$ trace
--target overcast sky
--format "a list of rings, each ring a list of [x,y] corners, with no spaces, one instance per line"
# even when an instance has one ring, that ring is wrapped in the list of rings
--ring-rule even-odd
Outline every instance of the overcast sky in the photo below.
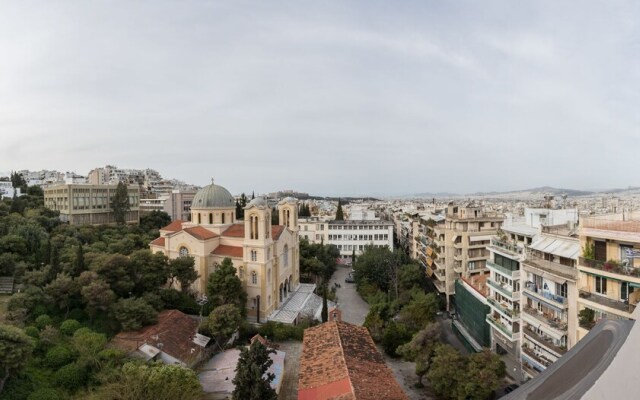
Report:
[[[8,1],[0,0],[0,171],[15,169],[42,169],[73,170],[82,174],[107,163],[126,168],[155,168],[167,177],[203,185],[213,178],[232,192],[292,189],[326,195],[397,194],[446,191],[462,193],[526,188],[545,185],[580,189],[640,186],[640,2],[636,1],[307,1]]]

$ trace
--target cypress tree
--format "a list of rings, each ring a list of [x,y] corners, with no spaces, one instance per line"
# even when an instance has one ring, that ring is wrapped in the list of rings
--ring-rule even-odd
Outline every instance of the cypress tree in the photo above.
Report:
[[[79,276],[82,272],[86,270],[85,265],[83,250],[83,247],[81,243],[80,243],[77,249],[76,254],[74,269],[74,276]]]
[[[127,186],[123,183],[119,182],[116,189],[115,193],[111,201],[111,206],[114,216],[115,222],[120,225],[125,224],[126,214],[130,209]]]
[[[342,208],[341,200],[339,198],[338,203],[337,210],[335,220],[339,220],[340,221],[344,220],[344,216]]]
[[[273,349],[268,349],[256,339],[249,348],[242,349],[240,355],[236,368],[236,375],[232,382],[235,386],[232,396],[232,400],[276,400],[278,397],[274,389],[272,389],[270,383],[276,376],[271,373],[267,373],[268,368],[272,365],[273,361],[269,357],[269,353],[275,353]]]
[[[328,318],[328,308],[327,291],[328,288],[325,284],[323,287],[323,304],[321,314],[322,323],[327,322]]]

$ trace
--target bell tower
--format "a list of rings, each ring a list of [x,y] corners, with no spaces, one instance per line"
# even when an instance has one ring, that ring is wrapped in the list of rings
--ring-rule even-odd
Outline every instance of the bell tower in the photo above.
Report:
[[[294,232],[298,232],[298,201],[294,198],[288,197],[278,202],[279,220],[280,224],[285,226]]]

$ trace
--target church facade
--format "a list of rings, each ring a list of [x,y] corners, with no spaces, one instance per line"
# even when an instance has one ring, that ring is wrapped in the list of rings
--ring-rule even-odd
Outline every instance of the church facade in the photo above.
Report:
[[[254,199],[244,208],[244,221],[237,220],[234,197],[223,187],[212,183],[197,192],[191,205],[191,221],[175,221],[160,230],[160,236],[149,245],[153,252],[162,252],[170,258],[185,256],[193,256],[199,277],[193,284],[191,289],[197,293],[205,294],[208,277],[226,257],[231,258],[248,296],[247,314],[252,321],[263,322],[287,300],[299,285],[299,244],[297,222],[298,200],[288,197],[278,203],[279,220],[281,225],[271,225],[271,209],[266,200],[260,197]]]

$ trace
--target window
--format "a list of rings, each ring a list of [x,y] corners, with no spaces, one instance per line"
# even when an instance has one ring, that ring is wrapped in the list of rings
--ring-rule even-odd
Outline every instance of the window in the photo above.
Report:
[[[267,277],[268,275],[268,277],[267,281],[270,282],[271,282],[271,270],[269,267],[268,272]]]
[[[183,246],[184,247],[180,247],[179,251],[179,255],[180,257],[184,257],[189,256],[189,252],[187,248]]]
[[[241,265],[238,270],[239,279],[242,280],[244,280],[244,269]]]
[[[556,283],[556,294],[565,298],[567,297],[567,283],[565,282],[564,284],[560,284]]]
[[[221,223],[224,224],[225,224],[225,213],[222,213],[221,216]]]
[[[288,245],[285,244],[284,246],[283,255],[283,265],[286,269],[287,268],[289,263],[288,262]]]
[[[211,213],[209,213],[209,224],[213,224],[213,214]]]
[[[254,285],[258,284],[257,283],[257,273],[254,271],[252,271],[251,274],[251,283]]]
[[[251,250],[251,261],[257,261],[257,251],[255,250]]]
[[[634,290],[634,288],[627,282],[621,282],[620,287],[620,296],[621,300],[625,301],[628,300],[629,296]]]
[[[596,293],[607,295],[607,279],[599,276],[595,276],[595,282],[596,290],[595,288]]]

